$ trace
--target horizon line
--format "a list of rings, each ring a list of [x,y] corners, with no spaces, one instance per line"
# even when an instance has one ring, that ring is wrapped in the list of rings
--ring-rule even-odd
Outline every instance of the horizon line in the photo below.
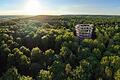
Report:
[[[22,14],[0,14],[0,16],[65,16],[69,15],[74,16],[120,16],[120,14],[42,14],[34,15]]]

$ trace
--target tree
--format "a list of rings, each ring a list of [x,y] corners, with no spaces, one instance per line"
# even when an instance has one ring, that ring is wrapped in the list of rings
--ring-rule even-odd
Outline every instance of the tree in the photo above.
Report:
[[[10,68],[10,70],[9,68],[5,74],[4,73],[1,79],[2,80],[19,80],[19,76],[18,72],[16,68]]]
[[[4,49],[8,47],[8,45],[6,44],[4,44],[0,46],[0,49]]]
[[[104,43],[100,43],[100,45],[98,45],[99,50],[102,52],[104,52],[106,48],[105,47]]]
[[[55,53],[54,50],[50,49],[46,51],[45,50],[45,55],[48,57],[53,57],[54,53]]]
[[[3,53],[7,55],[12,52],[11,51],[9,48],[8,48],[4,48]]]
[[[24,46],[22,46],[21,48],[20,46],[20,51],[24,53],[23,54],[27,56],[28,57],[32,56],[31,55],[31,53],[29,49]]]
[[[44,59],[42,51],[37,47],[35,48],[33,48],[31,52],[31,60],[33,64],[34,62],[37,63],[35,62],[42,64],[44,63]]]
[[[99,49],[95,48],[94,48],[92,52],[95,57],[100,60],[102,56],[101,51]]]
[[[22,76],[21,75],[20,80],[33,80],[32,77],[26,76],[28,77],[24,76]]]
[[[10,38],[8,34],[3,34],[3,40],[6,41],[10,39],[8,38]]]
[[[17,37],[16,40],[17,43],[19,44],[23,43],[20,41],[22,41],[20,37]]]
[[[52,80],[52,73],[51,75],[50,71],[44,70],[40,70],[39,74],[38,75],[37,80]]]
[[[19,44],[17,42],[13,42],[10,46],[11,50],[12,49],[19,47]]]
[[[5,43],[8,43],[6,44],[10,46],[13,42],[13,40],[9,40]]]
[[[36,63],[31,63],[30,68],[29,66],[30,70],[30,75],[34,77],[38,74],[41,69],[42,69],[40,64]]]
[[[0,80],[33,80],[32,77],[27,76],[26,78],[26,76],[22,76],[19,74],[17,69],[13,67],[11,68],[10,68],[4,73],[6,74],[2,74],[4,75],[0,78]]]
[[[113,37],[113,41],[114,40],[116,44],[120,44],[120,33],[116,33]]]
[[[74,34],[71,32],[65,32],[65,34],[63,36],[63,40],[68,42],[69,41],[73,41],[74,39]]]
[[[66,62],[68,62],[69,57],[72,53],[72,52],[69,48],[65,47],[62,47],[60,50],[60,55],[64,58],[62,59]]]
[[[116,45],[113,47],[113,51],[116,53],[118,53],[120,50],[120,45]]]
[[[113,73],[111,68],[107,67],[106,66],[105,71],[106,79],[110,80],[114,80],[112,78]]]
[[[50,68],[49,69],[50,71],[53,75],[53,80],[60,80],[65,78],[64,69],[64,64],[62,62],[58,61],[54,61]]]
[[[66,64],[65,70],[67,75],[69,76],[72,72],[72,68],[70,64]]]
[[[117,71],[120,67],[119,62],[120,64],[120,57],[118,56],[106,56],[102,58],[100,64],[101,62],[101,69],[103,69],[103,73],[106,73],[101,76],[105,79],[113,80],[113,76],[114,72],[118,72]],[[104,75],[105,75],[105,76],[104,77]]]
[[[45,52],[46,60],[48,65],[51,65],[54,60],[54,56],[55,54],[54,50],[50,49],[46,51]]]
[[[62,37],[62,35],[58,35],[57,37],[56,35],[55,42],[55,50],[57,50],[58,51],[61,46],[62,42],[63,42]]]
[[[79,44],[77,41],[70,41],[68,42],[64,42],[62,45],[62,47],[66,47],[70,49],[73,53],[74,54],[78,53],[77,52],[77,51]]]
[[[86,60],[82,60],[80,63],[80,65],[76,67],[75,71],[74,69],[75,73],[75,77],[74,75],[75,80],[89,80],[91,78],[92,74],[92,68],[91,64],[87,61]]]
[[[8,59],[9,67],[14,66],[16,66],[21,73],[24,74],[28,74],[29,72],[28,67],[29,69],[30,62],[26,55],[25,55],[21,52],[20,52],[18,48],[16,48],[13,50],[14,54],[10,54],[8,55]]]
[[[82,45],[85,47],[88,47],[93,48],[93,40],[91,39],[85,39],[82,41]]]
[[[93,44],[94,48],[98,48],[99,43],[97,39],[96,38],[93,42]]]
[[[114,72],[118,70],[120,66],[119,64],[120,62],[120,57],[118,56],[106,56],[102,58],[100,63],[104,66],[103,67],[109,66],[112,70]]]
[[[7,46],[6,44],[3,49],[0,49],[0,71],[1,73],[5,71],[6,71],[7,67],[7,60],[8,56],[11,52],[11,51]]]
[[[46,65],[45,60],[45,56],[41,50],[37,47],[35,48],[33,48],[31,52],[31,62],[33,63],[37,63],[42,66],[39,67],[44,68]]]
[[[115,80],[120,80],[120,69],[119,69],[115,72],[114,77]]]
[[[50,44],[52,43],[49,43],[49,35],[46,35],[41,38],[42,40],[42,45],[44,50],[48,49]]]
[[[47,28],[51,28],[55,27],[47,23],[45,23],[40,27],[45,28],[49,29]]]
[[[89,48],[82,48],[79,54],[78,53],[79,59],[84,59],[90,56],[91,56],[91,52]]]

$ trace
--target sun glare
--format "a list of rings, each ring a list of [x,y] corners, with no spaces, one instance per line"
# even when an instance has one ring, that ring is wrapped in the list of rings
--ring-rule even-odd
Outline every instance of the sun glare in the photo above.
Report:
[[[28,15],[39,15],[41,12],[41,6],[39,0],[27,0],[27,2],[24,7],[23,12]]]

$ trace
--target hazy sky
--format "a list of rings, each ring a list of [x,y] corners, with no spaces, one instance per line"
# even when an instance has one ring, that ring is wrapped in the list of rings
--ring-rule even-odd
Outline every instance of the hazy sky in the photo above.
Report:
[[[59,14],[57,15],[64,14],[96,14],[101,15],[99,14],[104,15],[120,15],[120,0],[0,0],[0,13],[1,15],[14,14],[12,15],[17,14],[21,15],[32,14],[36,15],[39,14],[56,14],[54,15]]]

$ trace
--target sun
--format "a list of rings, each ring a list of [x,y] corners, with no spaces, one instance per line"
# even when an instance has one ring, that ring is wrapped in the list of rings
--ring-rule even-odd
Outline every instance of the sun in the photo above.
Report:
[[[23,10],[24,14],[31,15],[39,15],[41,11],[41,6],[39,0],[27,0],[27,3],[25,5]]]

